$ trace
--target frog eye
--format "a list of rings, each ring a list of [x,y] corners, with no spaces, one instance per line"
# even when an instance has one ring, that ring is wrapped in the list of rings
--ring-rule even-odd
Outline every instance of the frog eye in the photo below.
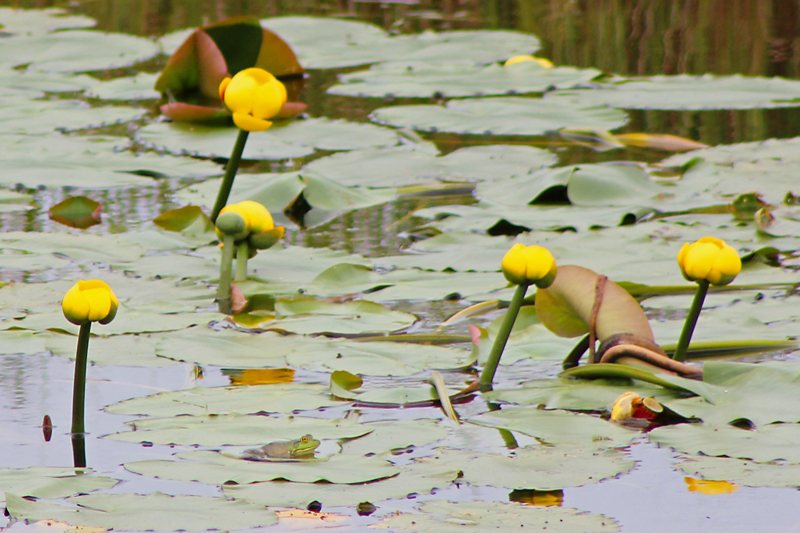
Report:
[[[310,439],[308,435],[304,435],[306,436],[301,437],[301,443],[305,444],[309,442]]]

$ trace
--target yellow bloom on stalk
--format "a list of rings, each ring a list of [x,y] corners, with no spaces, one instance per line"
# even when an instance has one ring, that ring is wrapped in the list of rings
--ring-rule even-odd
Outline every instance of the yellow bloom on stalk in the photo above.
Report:
[[[549,60],[543,58],[539,58],[531,55],[517,55],[507,60],[504,64],[505,67],[512,65],[525,62],[535,62],[543,67],[548,69],[554,66]]]
[[[106,324],[110,323],[116,315],[119,303],[117,298],[109,286],[101,280],[80,280],[72,288],[67,291],[62,302],[62,309],[65,317],[74,324],[81,325],[94,321]]]
[[[557,270],[555,261],[549,250],[538,246],[527,246],[517,243],[504,256],[502,262],[502,270],[507,280],[517,285],[528,284],[535,284],[542,289],[550,286],[555,278]]]
[[[228,108],[232,111],[234,123],[241,129],[251,132],[264,131],[272,125],[271,121],[267,120],[277,115],[287,100],[287,93],[284,85],[271,74],[263,69],[255,68],[248,68],[237,73],[233,78],[227,77],[222,81],[219,88],[220,96]]]
[[[272,229],[275,225],[272,217],[268,210],[260,203],[253,201],[244,201],[236,204],[230,204],[224,207],[220,212],[220,216],[226,213],[235,213],[242,217],[244,221],[244,235],[236,235],[238,241],[252,233],[260,233]],[[217,228],[217,234],[220,239],[222,238],[222,232]]]
[[[704,237],[691,244],[685,243],[678,254],[677,261],[685,278],[690,281],[699,281],[703,280],[713,285],[726,285],[733,281],[741,270],[741,261],[736,250],[720,239],[712,237]]]

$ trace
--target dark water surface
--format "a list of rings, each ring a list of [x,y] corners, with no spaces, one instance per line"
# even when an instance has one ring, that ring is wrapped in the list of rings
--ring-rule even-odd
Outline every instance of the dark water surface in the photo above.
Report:
[[[800,77],[800,2],[784,0],[541,0],[409,0],[382,2],[355,0],[90,0],[67,2],[52,0],[0,1],[0,5],[29,8],[60,7],[98,19],[98,29],[153,37],[237,15],[264,17],[294,14],[338,16],[371,22],[402,34],[424,30],[507,28],[534,33],[543,41],[539,54],[557,64],[596,68],[622,75],[705,73]],[[564,491],[564,505],[611,516],[628,533],[690,531],[739,532],[750,531],[791,532],[800,529],[800,492],[792,489],[754,489],[743,487],[734,493],[710,496],[688,491],[682,475],[673,469],[674,454],[643,441],[631,447],[631,456],[639,462],[632,473],[601,483]],[[72,462],[68,433],[73,362],[42,353],[36,356],[0,356],[0,429],[0,467],[65,466]],[[178,364],[164,368],[90,367],[87,388],[87,453],[91,467],[126,480],[123,491],[219,495],[219,489],[202,485],[147,480],[123,471],[119,461],[166,458],[178,450],[165,446],[149,448],[96,437],[121,430],[128,417],[102,412],[103,405],[164,390],[229,384],[228,377],[216,368],[206,368],[201,381],[192,365]],[[470,195],[402,199],[377,207],[348,213],[312,231],[289,231],[286,242],[307,246],[337,248],[372,256],[395,253],[408,243],[421,221],[407,215],[417,207],[474,201]],[[712,145],[800,136],[800,108],[766,110],[685,112],[665,111],[629,111],[630,122],[621,132],[670,133]],[[103,222],[88,233],[119,233],[150,228],[152,218],[176,205],[174,192],[184,184],[166,180],[157,186],[88,193],[104,205]],[[428,135],[445,153],[464,146],[510,141],[550,147],[564,164],[615,159],[655,161],[666,157],[664,153],[634,149],[604,155],[579,147],[565,147],[547,138],[486,138],[478,136]],[[390,104],[384,100],[328,96],[324,90],[335,82],[335,72],[311,71],[303,94],[311,115],[366,121],[371,110]],[[45,190],[36,192],[37,210],[0,215],[1,231],[75,232],[49,220],[46,209],[77,191]],[[485,488],[451,489],[436,495],[463,501],[474,499],[508,501],[507,490]],[[553,375],[557,370],[534,362],[505,369],[510,382]],[[55,424],[53,441],[44,443],[40,426],[43,413],[49,413]],[[453,309],[416,309],[432,323],[441,322]],[[486,450],[501,451],[504,444],[495,431],[485,430]],[[304,373],[299,380],[327,383],[328,375]],[[466,414],[483,410],[482,401],[458,408]],[[166,59],[141,65],[146,71],[159,71]],[[3,279],[26,280],[25,273],[3,273]],[[305,161],[282,162],[280,170],[300,167]],[[409,502],[394,502],[381,509],[404,508]],[[380,418],[382,413],[366,411],[365,415]],[[244,171],[268,170],[262,166]]]

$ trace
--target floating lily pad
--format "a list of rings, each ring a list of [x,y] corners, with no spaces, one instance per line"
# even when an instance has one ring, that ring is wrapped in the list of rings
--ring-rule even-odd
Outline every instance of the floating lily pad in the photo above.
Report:
[[[160,98],[160,93],[152,88],[158,76],[157,74],[140,73],[134,76],[118,78],[110,81],[95,83],[87,92],[88,96],[105,100],[119,100],[128,101],[137,100],[156,99]]]
[[[520,489],[554,490],[596,483],[602,480],[619,475],[633,468],[634,463],[619,452],[612,450],[600,450],[604,441],[582,446],[562,445],[554,447],[538,445],[516,448],[510,456],[444,449],[439,451],[437,462],[444,465],[460,466],[463,472],[462,480],[473,485],[501,487]]]
[[[92,526],[118,530],[139,531],[203,531],[211,529],[243,529],[269,525],[277,522],[276,514],[259,506],[240,501],[230,501],[226,499],[194,496],[173,496],[157,492],[146,495],[134,494],[97,494],[77,496],[66,501],[78,507],[71,507],[49,503],[29,501],[9,493],[6,504],[9,514],[14,518],[32,521],[46,519],[63,521],[75,526]]]
[[[122,414],[134,414],[160,417],[186,415],[227,414],[231,413],[250,414],[272,412],[288,414],[300,410],[308,410],[340,404],[342,402],[331,399],[326,388],[320,385],[293,383],[276,384],[235,387],[198,387],[176,391],[170,391],[142,398],[135,398],[105,407],[107,412]]]
[[[669,76],[653,76],[646,79],[625,79],[612,83],[598,84],[597,88],[581,91],[565,91],[553,94],[553,96],[561,95],[578,96],[586,103],[603,104],[618,108],[631,109],[701,110],[716,109],[746,109],[792,107],[800,106],[800,82],[778,78],[745,77],[738,75],[722,77],[707,74],[700,76],[685,75]]]
[[[459,62],[436,63],[432,62],[398,62],[380,63],[367,70],[342,75],[338,78],[343,83],[332,87],[327,92],[338,95],[380,97],[390,96],[399,97],[461,97],[543,92],[557,88],[569,88],[588,82],[599,75],[600,71],[593,69],[579,69],[572,67],[546,68],[533,61],[507,67],[496,64],[481,66],[463,60]]]
[[[131,151],[118,151],[119,138],[65,136],[55,133],[50,135],[24,136],[19,135],[4,138],[3,150],[0,154],[0,163],[6,171],[0,181],[0,185],[13,186],[20,183],[29,188],[71,186],[78,186],[88,189],[98,189],[112,187],[153,185],[153,178],[180,177],[205,177],[221,173],[221,167],[211,162],[146,153],[135,154]],[[30,156],[31,152],[39,154],[34,161]]]
[[[534,53],[539,47],[539,41],[535,36],[509,31],[466,31],[435,33],[426,32],[419,35],[389,36],[381,29],[367,23],[327,18],[303,17],[282,17],[261,20],[262,25],[278,34],[289,43],[303,66],[312,69],[337,68],[393,60],[451,61],[469,58],[478,65],[506,59],[515,55]]]
[[[161,460],[126,463],[123,467],[134,473],[165,479],[184,481],[198,481],[203,483],[220,485],[227,484],[246,484],[276,480],[282,480],[301,483],[325,482],[335,484],[351,484],[372,482],[397,475],[399,470],[385,459],[377,457],[355,457],[336,454],[326,461],[288,462],[258,462],[235,458],[216,452],[199,451],[178,454],[182,460],[176,461]],[[339,489],[345,491],[349,488],[340,486]]]
[[[736,485],[755,487],[778,487],[795,488],[800,485],[800,465],[786,464],[782,462],[762,464],[744,460],[723,457],[683,456],[676,466],[689,476],[709,480],[725,480]]]
[[[626,445],[637,434],[632,431],[609,423],[599,418],[587,415],[562,411],[545,411],[517,408],[491,412],[468,418],[467,421],[482,426],[499,428],[520,432],[552,445],[568,444],[581,445],[601,441],[609,448]]]
[[[272,482],[243,485],[224,485],[223,490],[226,497],[247,501],[260,505],[296,507],[305,508],[311,501],[319,501],[324,507],[353,506],[364,501],[377,502],[393,498],[405,498],[410,495],[429,494],[435,489],[447,488],[458,475],[460,469],[427,463],[412,463],[400,466],[400,475],[368,484],[359,484],[343,487],[339,485],[327,484],[288,483]]]
[[[9,70],[4,73],[4,77],[0,82],[0,86],[10,91],[9,96],[16,96],[39,97],[47,93],[80,92],[96,85],[98,81],[91,76],[49,72]]]
[[[34,101],[7,99],[3,106],[3,115],[0,121],[6,133],[33,134],[51,133],[57,130],[63,131],[76,130],[124,123],[142,117],[146,111],[129,107],[115,106],[92,107],[84,102],[69,100],[54,100]]]
[[[118,33],[104,33],[95,31],[73,30],[41,35],[23,39],[13,39],[3,43],[0,63],[10,67],[26,65],[29,70],[36,70],[60,72],[81,72],[126,67],[156,56],[159,50],[155,42],[144,38]]]
[[[33,255],[58,254],[76,261],[109,262],[113,259],[123,261],[133,261],[143,256],[147,251],[132,245],[115,236],[106,236],[84,235],[76,236],[65,234],[22,232],[8,232],[0,235],[0,249],[9,250],[14,250]]]
[[[413,420],[392,420],[373,422],[364,425],[373,431],[362,437],[344,442],[342,446],[343,453],[349,455],[380,455],[393,450],[407,450],[413,447],[417,448],[434,443],[448,436],[448,430],[440,420],[415,419]]]
[[[479,533],[501,530],[510,531],[531,529],[553,531],[557,533],[594,533],[619,531],[613,520],[602,515],[588,513],[569,508],[524,506],[498,502],[453,502],[441,501],[426,501],[419,506],[422,513],[409,513],[395,514],[383,521],[386,526],[397,531],[410,531],[422,533],[466,529]]]
[[[333,419],[311,418],[286,416],[279,418],[231,414],[215,416],[180,416],[172,418],[161,418],[137,420],[129,424],[136,430],[112,434],[107,437],[117,441],[130,442],[149,442],[161,444],[173,443],[178,444],[210,446],[237,445],[261,445],[275,440],[298,439],[304,435],[311,434],[317,439],[343,439],[356,437],[370,433],[368,426]]]
[[[754,430],[742,429],[727,425],[681,424],[654,429],[649,434],[649,438],[658,445],[669,446],[684,453],[697,454],[701,453],[708,456],[723,456],[734,458],[749,459],[757,463],[768,463],[779,460],[794,464],[800,463],[800,451],[795,444],[800,436],[800,424],[777,424],[765,425]]]
[[[378,109],[370,117],[378,123],[433,132],[491,135],[541,135],[548,131],[566,127],[593,127],[613,130],[626,124],[627,118],[623,112],[603,106],[583,103],[578,99],[569,96],[557,98],[503,98],[451,100],[443,106],[435,105],[396,106]]]
[[[442,157],[430,151],[426,145],[404,145],[392,148],[366,150],[334,155],[315,160],[303,168],[344,185],[358,185],[372,187],[391,187],[424,183],[435,183],[453,181],[480,181],[503,180],[506,176],[523,175],[555,163],[555,157],[547,151],[533,147],[504,145],[496,145],[462,148]]]
[[[86,229],[101,222],[101,204],[89,198],[82,196],[78,196],[68,198],[52,207],[49,211],[50,218],[55,221],[70,227],[81,229]]]
[[[0,7],[0,25],[5,33],[9,33],[11,37],[28,37],[32,35],[41,35],[58,30],[94,27],[97,21],[89,17],[77,15],[68,15],[66,11],[54,8],[44,9],[19,9],[8,7]]]
[[[44,339],[40,336],[28,331],[12,330],[10,331],[4,331],[0,332],[0,353],[5,354],[33,354],[45,352],[47,350]],[[7,310],[2,315],[9,314]],[[12,315],[18,315],[12,312]],[[15,316],[11,318],[18,318]]]
[[[119,483],[118,479],[100,476],[88,469],[83,472],[70,468],[44,467],[35,467],[31,468],[11,469],[0,469],[0,493],[9,493],[37,498],[60,498],[102,489],[108,489]]]
[[[398,136],[394,131],[374,125],[322,118],[308,118],[310,119],[276,122],[269,131],[283,142],[315,147],[320,150],[339,151],[357,150],[374,147],[393,146],[398,143]]]
[[[148,335],[117,335],[109,337],[93,337],[87,358],[92,364],[105,365],[139,367],[161,367],[174,365],[175,362],[165,358],[156,357],[155,345],[158,339]],[[78,340],[76,336],[52,333],[38,334],[46,346],[54,355],[74,359]],[[100,328],[95,328],[94,333],[106,333]],[[53,327],[57,327],[61,324],[54,324]]]

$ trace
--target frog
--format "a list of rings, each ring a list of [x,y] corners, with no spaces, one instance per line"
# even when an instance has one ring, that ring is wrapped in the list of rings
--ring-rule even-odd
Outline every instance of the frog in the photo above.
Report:
[[[313,460],[315,451],[320,444],[320,441],[315,439],[309,433],[296,440],[271,442],[261,447],[245,450],[242,454],[242,458],[248,460],[260,461],[281,460],[289,460],[304,461]]]

